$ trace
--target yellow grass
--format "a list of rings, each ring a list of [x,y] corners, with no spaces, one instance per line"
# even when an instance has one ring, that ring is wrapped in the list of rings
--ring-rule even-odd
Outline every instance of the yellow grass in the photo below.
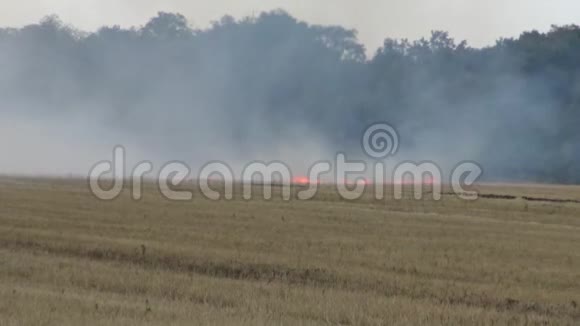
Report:
[[[580,204],[524,201],[521,196],[580,199],[580,187],[492,185],[481,187],[481,193],[517,195],[515,200],[483,199],[468,203],[447,195],[440,201],[388,200],[374,201],[371,193],[354,202],[343,201],[330,189],[326,189],[313,200],[284,202],[279,199],[243,201],[238,193],[234,201],[208,201],[197,192],[191,202],[170,202],[149,185],[141,202],[132,201],[128,190],[118,200],[107,202],[94,199],[84,181],[3,178],[0,182],[0,325],[7,325],[323,325],[439,325],[462,324],[499,325],[575,325],[580,324]]]

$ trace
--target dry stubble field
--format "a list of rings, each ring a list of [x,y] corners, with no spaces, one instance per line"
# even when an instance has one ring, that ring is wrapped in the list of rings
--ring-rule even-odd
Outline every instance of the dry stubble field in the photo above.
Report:
[[[342,201],[329,188],[312,201],[242,200],[212,202],[198,195],[190,202],[171,202],[163,199],[153,187],[147,188],[142,202],[131,201],[128,190],[119,200],[105,202],[94,199],[83,181],[3,178],[0,182],[0,325],[7,325],[430,325],[475,324],[489,325],[580,324],[580,203],[523,200],[519,197],[580,199],[580,187],[487,185],[480,190],[486,194],[516,195],[516,199],[481,198],[473,203],[445,195],[443,201],[385,200],[379,202],[371,199],[372,193],[355,202]]]

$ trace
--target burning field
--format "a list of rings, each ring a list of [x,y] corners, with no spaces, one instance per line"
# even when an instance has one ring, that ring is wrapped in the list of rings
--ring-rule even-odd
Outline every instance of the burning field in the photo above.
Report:
[[[520,185],[489,185],[480,187],[481,198],[475,201],[463,201],[448,194],[440,202],[427,198],[420,201],[410,199],[375,201],[370,193],[355,201],[342,200],[328,185],[310,201],[252,200],[210,201],[196,193],[192,202],[174,202],[164,199],[153,186],[146,187],[142,201],[134,202],[127,191],[114,202],[94,199],[84,181],[4,178],[0,182],[0,314],[3,325],[71,325],[88,324],[111,325],[273,325],[447,325],[451,324],[574,325],[580,323],[580,203],[580,187]]]

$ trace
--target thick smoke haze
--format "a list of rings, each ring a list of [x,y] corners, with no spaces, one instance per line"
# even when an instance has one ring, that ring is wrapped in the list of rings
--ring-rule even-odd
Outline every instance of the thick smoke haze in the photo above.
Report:
[[[298,20],[284,11],[274,11],[240,19],[227,16],[205,28],[193,28],[183,15],[161,13],[139,28],[103,27],[93,32],[82,32],[52,16],[25,27],[0,29],[0,143],[3,150],[0,171],[7,174],[86,174],[93,164],[110,158],[114,144],[121,144],[127,149],[130,163],[148,159],[158,164],[173,160],[187,161],[195,170],[211,160],[224,160],[236,167],[253,160],[281,160],[293,167],[295,173],[305,173],[309,164],[322,159],[331,159],[336,152],[347,152],[353,159],[364,157],[359,141],[367,125],[384,120],[399,130],[402,150],[396,160],[435,161],[447,171],[460,161],[471,160],[481,163],[487,180],[559,182],[568,183],[580,182],[580,110],[580,66],[576,57],[580,50],[580,28],[575,26],[555,27],[548,33],[526,32],[516,39],[500,39],[495,46],[477,49],[452,39],[446,32],[437,32],[417,41],[386,39],[382,47],[371,56],[357,37],[356,31],[337,26],[312,25]]]

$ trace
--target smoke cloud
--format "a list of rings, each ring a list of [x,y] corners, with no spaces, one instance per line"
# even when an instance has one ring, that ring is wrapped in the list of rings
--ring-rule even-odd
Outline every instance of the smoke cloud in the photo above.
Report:
[[[4,150],[0,168],[3,173],[47,174],[86,174],[92,165],[110,157],[114,145],[124,145],[131,161],[150,160],[159,164],[172,160],[186,161],[195,170],[211,160],[223,160],[238,168],[252,160],[283,160],[298,174],[306,173],[309,163],[333,157],[336,152],[346,152],[353,158],[366,158],[360,147],[360,139],[368,124],[385,120],[399,130],[402,148],[396,160],[435,161],[447,172],[459,161],[474,160],[483,166],[487,180],[562,182],[580,182],[579,159],[580,134],[576,126],[580,118],[577,107],[580,102],[580,72],[575,55],[580,47],[580,29],[574,26],[556,28],[545,34],[530,31],[515,39],[502,39],[495,46],[478,49],[454,40],[446,32],[433,32],[429,38],[412,41],[387,39],[376,53],[370,56],[354,30],[332,25],[314,25],[299,20],[280,10],[235,19],[228,15],[206,27],[196,28],[181,14],[160,13],[141,27],[103,27],[93,32],[80,31],[51,16],[34,25],[0,29],[0,144]]]

